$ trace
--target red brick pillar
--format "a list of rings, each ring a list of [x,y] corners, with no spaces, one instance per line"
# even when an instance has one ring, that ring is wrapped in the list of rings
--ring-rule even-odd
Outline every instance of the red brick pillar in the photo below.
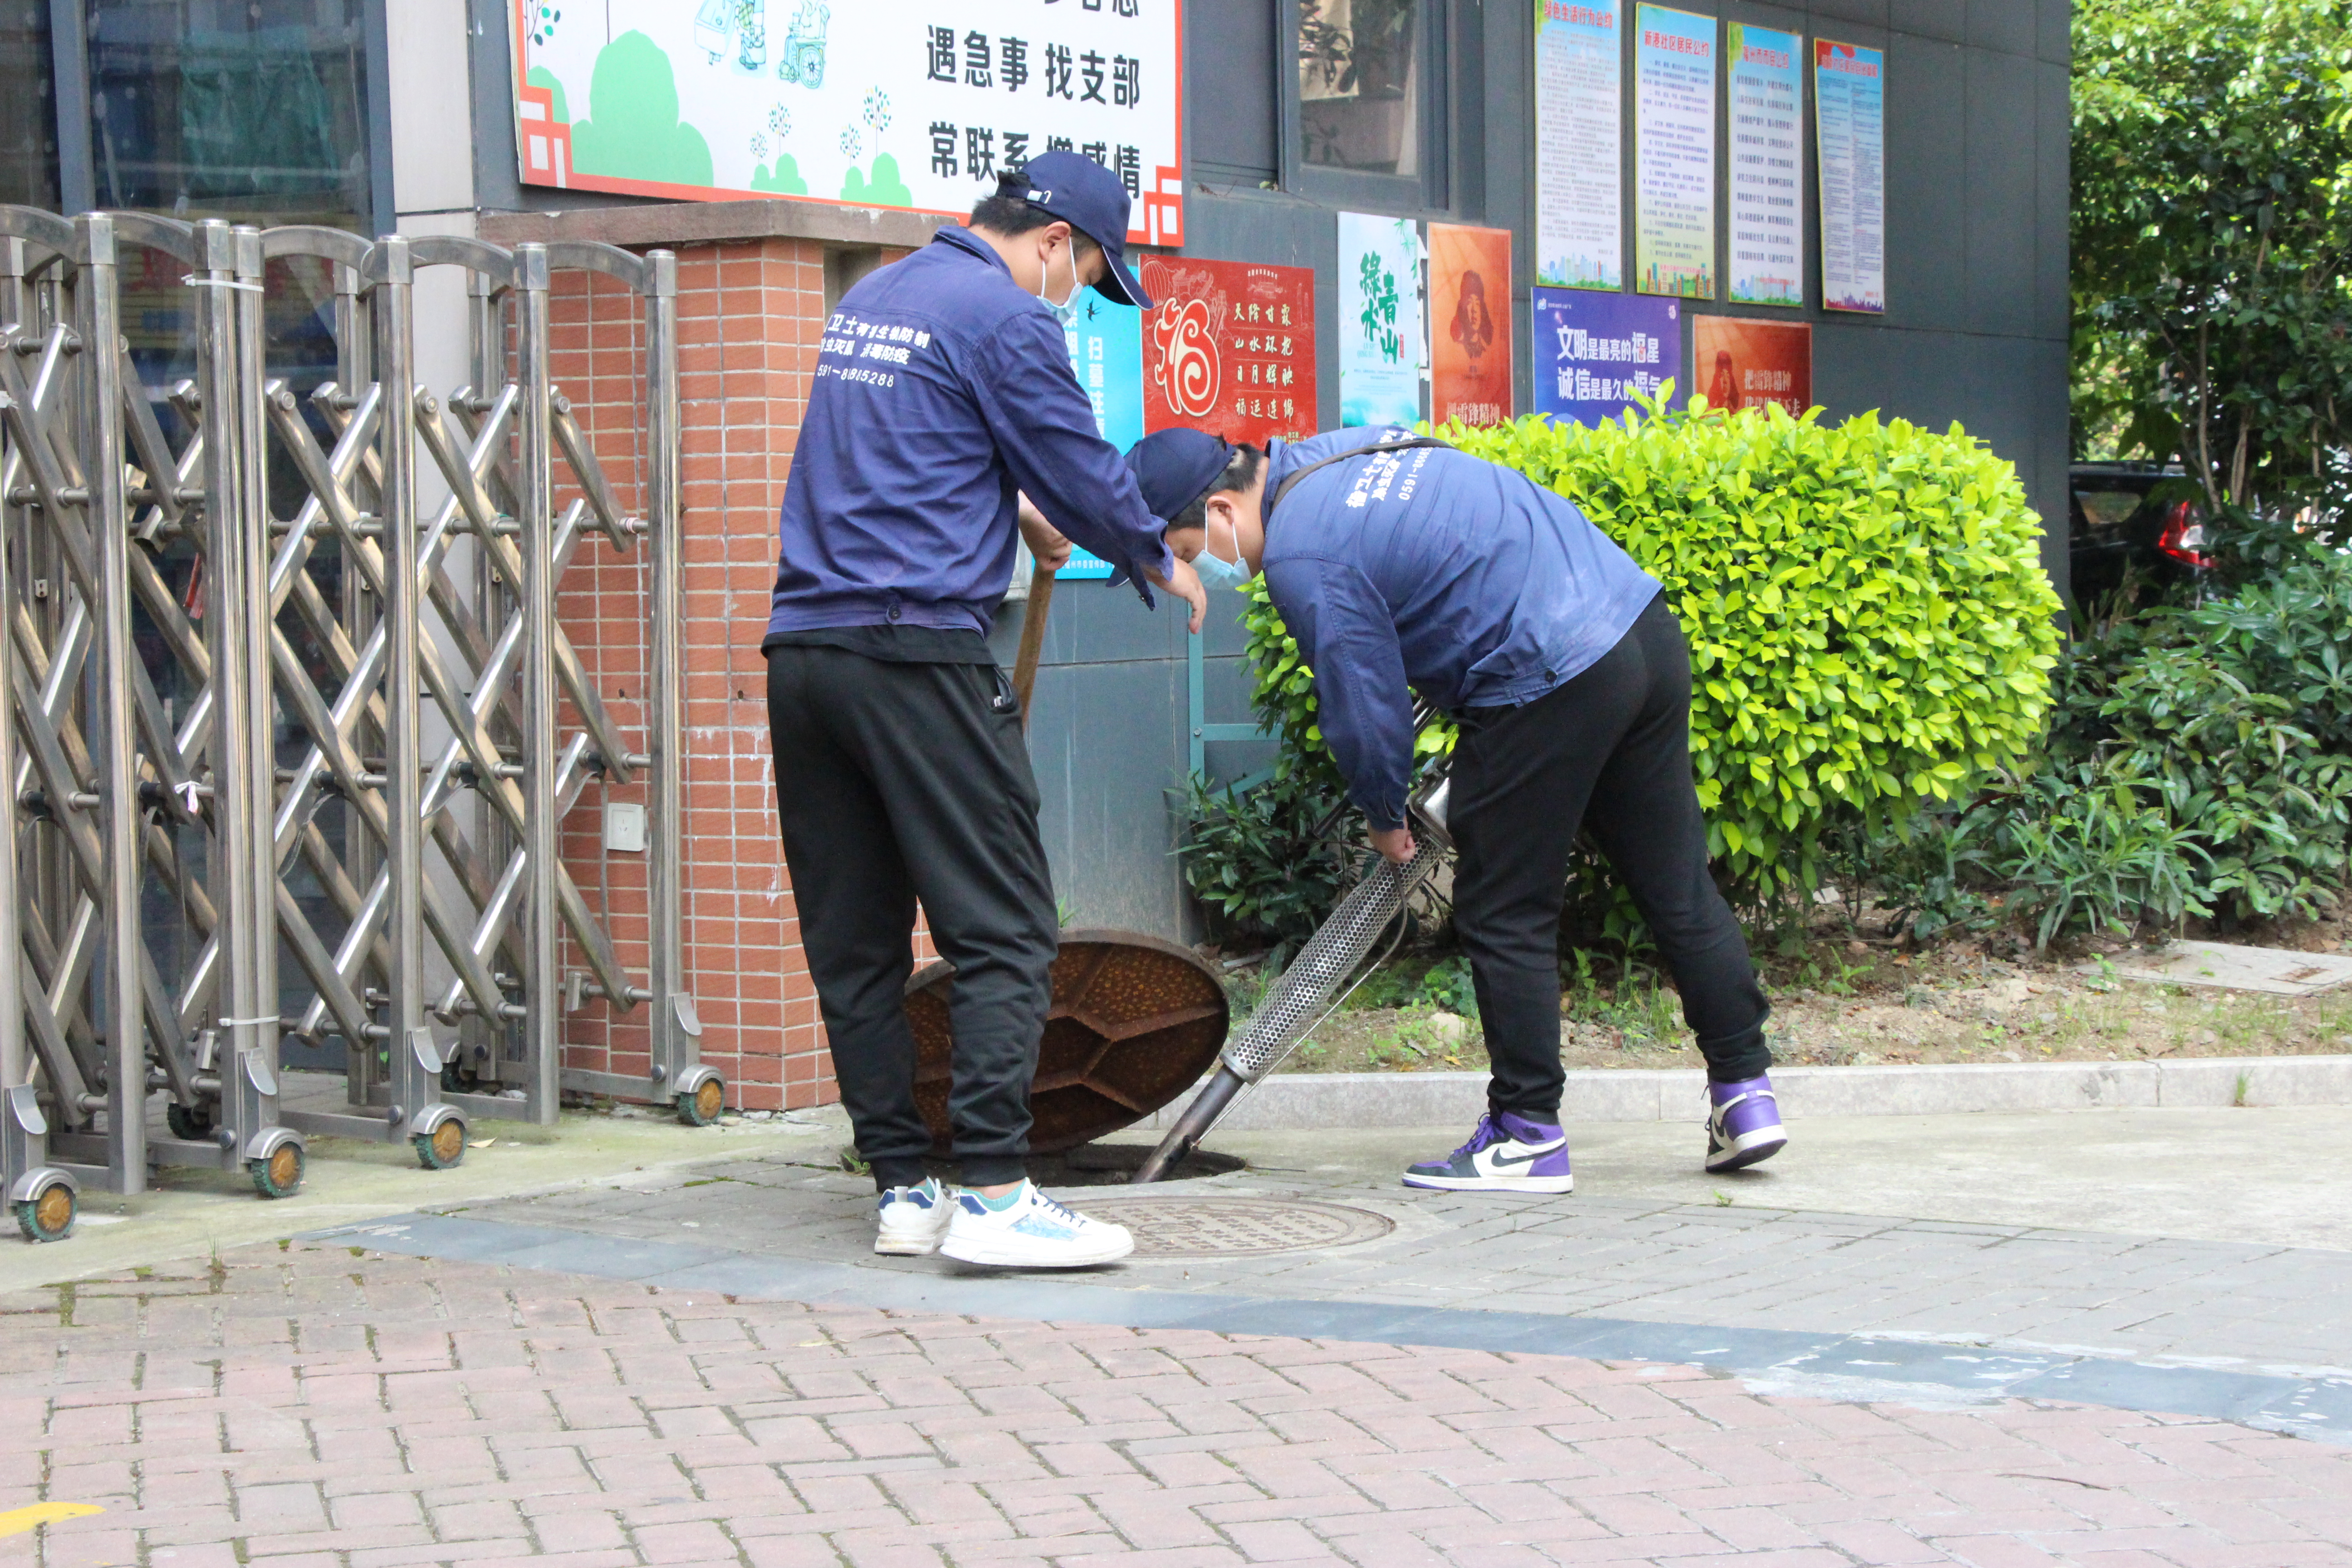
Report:
[[[685,769],[683,899],[687,977],[703,1024],[702,1057],[729,1080],[730,1103],[748,1109],[803,1108],[834,1100],[833,1081],[776,828],[761,638],[767,619],[777,544],[776,518],[809,388],[824,302],[825,246],[814,238],[761,237],[734,242],[677,245],[684,531]],[[643,328],[640,303],[597,274],[558,273],[555,375],[625,505],[643,515]],[[642,734],[646,574],[643,550],[619,556],[598,537],[582,544],[562,581],[557,613],[615,718]],[[609,906],[625,963],[643,972],[646,908],[643,857],[603,851],[600,791],[592,784],[565,823],[565,861],[592,907]],[[566,1066],[635,1075],[648,1070],[645,1017],[592,1003],[563,1020]],[[642,783],[609,790],[612,801],[643,801]],[[566,970],[585,967],[566,938]],[[559,514],[573,493],[559,486]]]

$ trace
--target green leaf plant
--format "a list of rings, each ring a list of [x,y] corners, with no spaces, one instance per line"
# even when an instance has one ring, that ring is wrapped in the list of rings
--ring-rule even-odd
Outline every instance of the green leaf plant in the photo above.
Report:
[[[1886,833],[1927,805],[1969,797],[1979,779],[2036,750],[2048,710],[2060,604],[2039,563],[2040,528],[2012,467],[1957,426],[1942,434],[1868,413],[1833,425],[1773,408],[1729,414],[1659,398],[1618,420],[1587,428],[1533,416],[1487,429],[1448,426],[1437,434],[1573,501],[1661,584],[1690,641],[1694,672],[1691,752],[1717,875],[1738,900],[1757,908],[1819,886],[1825,834],[1841,822]],[[1334,781],[1317,721],[1313,677],[1259,585],[1245,618],[1259,716],[1283,737],[1283,768]],[[1451,738],[1441,722],[1419,737],[1423,755],[1444,751]]]

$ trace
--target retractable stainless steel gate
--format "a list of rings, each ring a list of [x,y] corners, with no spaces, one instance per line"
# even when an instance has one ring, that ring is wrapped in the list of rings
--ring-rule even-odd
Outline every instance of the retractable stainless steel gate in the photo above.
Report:
[[[136,1192],[155,1163],[243,1167],[266,1196],[299,1184],[305,1131],[410,1141],[428,1168],[462,1158],[469,1117],[553,1118],[565,1088],[673,1101],[689,1121],[716,1117],[725,1086],[699,1061],[680,937],[679,526],[674,258],[578,244],[501,248],[461,238],[362,240],[337,230],[186,225],[146,215],[57,216],[0,205],[0,770],[16,790],[11,832],[0,835],[0,1176],[27,1236],[62,1235],[80,1181]],[[566,270],[595,271],[630,289],[644,310],[637,430],[645,516],[629,515],[550,369],[553,283]],[[647,551],[646,717],[635,741],[606,709],[557,616],[557,584],[589,533],[617,552]],[[642,984],[560,860],[558,826],[592,780],[646,784],[649,929]],[[566,997],[650,1015],[651,1060],[645,1079],[562,1070],[558,1022]],[[467,384],[440,393],[418,384],[415,282],[428,268],[457,268],[465,280]],[[145,315],[194,323],[178,354],[194,374],[154,388],[122,327],[124,259],[136,252]],[[343,1046],[348,1103],[336,1110],[281,1107],[278,1054],[285,1039]],[[305,374],[266,342],[266,320],[291,291],[319,331]],[[558,953],[566,937],[585,969],[566,985]],[[163,1100],[165,1135],[149,1136],[152,1095]]]

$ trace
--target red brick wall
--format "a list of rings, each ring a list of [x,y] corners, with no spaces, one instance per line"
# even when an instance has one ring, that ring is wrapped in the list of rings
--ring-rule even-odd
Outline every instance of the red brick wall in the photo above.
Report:
[[[730,1103],[754,1109],[803,1108],[835,1098],[775,826],[760,640],[767,617],[776,545],[775,520],[809,386],[824,302],[824,251],[817,242],[772,239],[687,248],[679,253],[679,365],[683,433],[685,741],[684,913],[688,980],[703,1021],[702,1056],[729,1079]],[[554,304],[556,377],[625,506],[643,513],[643,312],[633,295],[596,274],[560,273]],[[646,630],[645,552],[616,556],[599,537],[582,546],[563,581],[557,611],[615,719],[642,731]],[[565,859],[591,907],[601,907],[600,866],[610,866],[609,902],[625,963],[640,973],[645,964],[645,866],[639,855],[603,855],[599,791],[592,784],[565,825]],[[623,1016],[594,1001],[565,1019],[566,1066],[636,1074],[648,1066],[643,1010]],[[643,784],[610,790],[614,801],[644,800]],[[567,940],[566,969],[584,967]],[[558,514],[574,492],[559,486]]]

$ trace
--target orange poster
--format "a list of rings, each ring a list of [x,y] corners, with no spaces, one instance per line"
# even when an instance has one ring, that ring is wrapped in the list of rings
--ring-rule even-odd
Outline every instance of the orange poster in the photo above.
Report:
[[[1471,426],[1492,426],[1510,419],[1513,410],[1513,305],[1510,232],[1506,230],[1433,224],[1429,225],[1430,288],[1433,380],[1432,419],[1436,425],[1457,419]]]
[[[1808,324],[1701,315],[1696,318],[1692,384],[1713,408],[1745,409],[1777,403],[1798,416],[1812,405],[1811,372],[1811,327]]]

